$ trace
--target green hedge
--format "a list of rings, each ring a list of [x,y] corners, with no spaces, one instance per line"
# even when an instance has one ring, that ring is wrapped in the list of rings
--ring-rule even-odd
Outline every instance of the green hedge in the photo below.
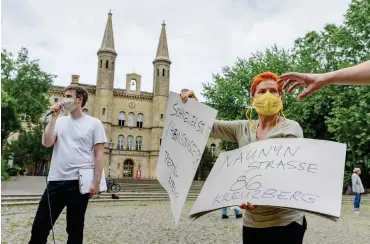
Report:
[[[9,179],[9,174],[8,176],[7,169],[8,169],[6,161],[3,159],[1,159],[1,181]]]

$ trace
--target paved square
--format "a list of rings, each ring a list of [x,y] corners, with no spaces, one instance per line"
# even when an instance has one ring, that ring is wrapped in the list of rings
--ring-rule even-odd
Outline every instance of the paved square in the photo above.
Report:
[[[178,229],[171,229],[173,221],[168,201],[158,202],[148,201],[146,202],[124,202],[90,203],[86,215],[84,243],[91,243],[95,244],[102,243],[106,244],[115,243],[156,243],[160,244],[177,243],[208,243],[213,244],[220,243],[241,243],[242,237],[242,219],[235,219],[233,211],[229,210],[229,219],[221,219],[221,211],[217,211],[207,215],[193,222],[186,218],[186,213],[188,213],[193,202],[187,202]],[[342,218],[336,223],[307,213],[308,227],[304,244],[327,244],[331,243],[340,244],[368,244],[370,239],[370,207],[369,202],[364,202],[361,207],[361,215],[355,215],[352,211],[352,204],[344,203],[342,209]],[[20,206],[2,207],[2,243],[27,243],[30,236],[30,230],[37,207],[35,204],[27,206]],[[59,218],[55,226],[55,235],[56,243],[66,243],[66,216],[64,211]],[[51,234],[48,243],[52,243]]]

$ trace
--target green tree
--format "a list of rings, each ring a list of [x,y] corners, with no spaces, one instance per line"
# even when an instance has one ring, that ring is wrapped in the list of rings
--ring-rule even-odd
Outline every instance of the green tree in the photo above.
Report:
[[[341,99],[336,99],[334,102],[334,106],[326,120],[328,126],[328,130],[333,133],[333,137],[336,141],[346,143],[348,148],[350,159],[348,166],[353,166],[354,163],[366,168],[370,168],[370,107],[369,103],[370,99],[370,86],[365,86],[361,87],[356,87],[350,90],[346,91],[346,93],[342,94]],[[351,101],[349,105],[347,105],[347,101]]]
[[[249,103],[249,90],[253,77],[260,72],[271,71],[279,74],[291,71],[316,73],[332,71],[357,64],[370,59],[370,2],[366,0],[355,0],[350,5],[342,25],[327,24],[321,31],[312,31],[295,41],[291,51],[287,51],[274,47],[263,52],[259,52],[248,59],[240,59],[231,67],[224,68],[222,74],[213,75],[213,84],[204,84],[204,95],[207,104],[219,110],[219,119],[245,119],[245,110]],[[369,87],[339,86],[331,86],[323,89],[319,92],[313,94],[300,103],[295,102],[295,95],[300,91],[294,91],[292,96],[284,93],[284,108],[286,117],[298,121],[303,128],[305,137],[318,139],[333,140],[345,143],[349,146],[351,157],[358,163],[369,163],[369,113],[370,109],[369,100]],[[222,148],[229,150],[237,145],[223,142]]]
[[[2,131],[2,141],[1,143],[2,149],[10,134],[20,129],[20,125],[19,120],[21,116],[27,118],[30,122],[35,123],[39,122],[42,114],[46,111],[49,104],[48,95],[48,91],[52,86],[53,79],[57,76],[47,73],[41,70],[38,60],[30,60],[27,49],[22,48],[16,57],[11,53],[3,49],[1,55],[1,63],[2,95],[6,94],[1,103],[5,102],[5,107],[2,106],[2,111],[5,110],[5,115],[2,114],[2,121],[1,125]]]
[[[4,91],[3,87],[3,83],[2,85],[1,96],[1,136],[2,137],[4,142],[4,138],[7,138],[10,133],[10,132],[19,130],[21,128],[21,124],[20,119],[16,110],[16,100],[8,95],[6,91]],[[3,141],[2,143],[2,148],[3,146]]]
[[[196,173],[195,178],[196,179],[201,178],[199,179],[205,180],[212,168],[215,161],[215,157],[212,154],[208,147],[206,146],[204,151],[198,168]]]
[[[366,86],[332,86],[324,89],[319,92],[312,95],[300,106],[294,106],[291,115],[305,128],[306,136],[319,139],[334,140],[348,144],[347,165],[351,168],[355,164],[366,169],[370,167],[370,139],[369,135],[370,121],[369,116],[370,106],[368,101],[370,101],[369,95],[370,87]],[[370,59],[370,17],[368,13],[370,12],[370,2],[363,0],[354,0],[350,5],[342,25],[337,26],[328,24],[321,32],[310,32],[303,38],[296,39],[293,55],[296,61],[296,70],[302,72],[326,72],[352,66]],[[316,127],[306,126],[316,124]]]
[[[266,52],[258,52],[252,55],[252,57],[248,59],[238,59],[236,63],[232,66],[227,66],[222,69],[222,74],[217,74],[213,75],[213,83],[209,83],[203,84],[203,91],[202,95],[206,98],[206,104],[218,110],[218,119],[228,120],[241,119],[246,119],[246,112],[251,100],[249,92],[251,84],[251,82],[256,75],[262,72],[269,71],[280,74],[288,71],[293,68],[293,61],[291,56],[287,50],[279,49],[276,45],[271,48],[264,51]],[[237,144],[228,142],[222,141],[220,145],[223,150],[230,150],[237,148]],[[286,94],[284,97],[284,107],[286,108],[294,104],[292,95]],[[253,118],[256,118],[256,113],[253,113]]]
[[[52,147],[48,148],[44,148],[42,144],[42,136],[44,127],[42,124],[38,124],[30,130],[21,130],[17,139],[11,141],[5,146],[4,150],[4,154],[5,158],[8,158],[10,153],[14,153],[14,164],[18,165],[22,167],[26,164],[34,164],[36,170],[42,163],[44,159],[49,160],[51,157],[52,151]]]

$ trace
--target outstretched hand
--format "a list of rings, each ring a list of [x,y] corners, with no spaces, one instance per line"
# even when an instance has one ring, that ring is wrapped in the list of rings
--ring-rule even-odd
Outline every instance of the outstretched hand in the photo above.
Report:
[[[328,84],[326,80],[323,79],[323,75],[322,74],[318,74],[300,73],[290,72],[292,73],[286,73],[280,76],[278,82],[278,83],[285,82],[283,86],[283,90],[289,87],[288,91],[289,93],[296,89],[297,88],[302,87],[306,87],[306,89],[297,96],[297,101],[300,101],[307,96],[312,93],[323,88],[324,87]]]

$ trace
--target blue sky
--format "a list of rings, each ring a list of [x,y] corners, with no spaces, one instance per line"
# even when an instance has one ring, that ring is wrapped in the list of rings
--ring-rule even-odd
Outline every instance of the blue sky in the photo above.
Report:
[[[44,0],[2,0],[2,47],[16,53],[22,46],[29,49],[30,57],[39,59],[43,69],[58,76],[55,80],[55,85],[66,85],[70,83],[72,74],[79,74],[81,83],[96,84],[97,51],[100,47],[109,10],[112,9],[115,45],[118,55],[116,63],[115,88],[124,88],[126,74],[134,71],[142,76],[142,91],[152,91],[153,62],[160,33],[162,20],[166,21],[168,44],[171,62],[171,90],[178,92],[185,87],[192,89],[199,95],[202,89],[202,83],[212,81],[212,73],[219,73],[224,65],[232,65],[238,57],[247,58],[250,54],[276,44],[281,47],[290,48],[294,40],[311,30],[320,30],[327,23],[341,24],[350,0],[228,0],[177,1],[163,0],[143,0],[139,1],[127,0],[98,1],[94,0],[60,0],[56,1]]]

